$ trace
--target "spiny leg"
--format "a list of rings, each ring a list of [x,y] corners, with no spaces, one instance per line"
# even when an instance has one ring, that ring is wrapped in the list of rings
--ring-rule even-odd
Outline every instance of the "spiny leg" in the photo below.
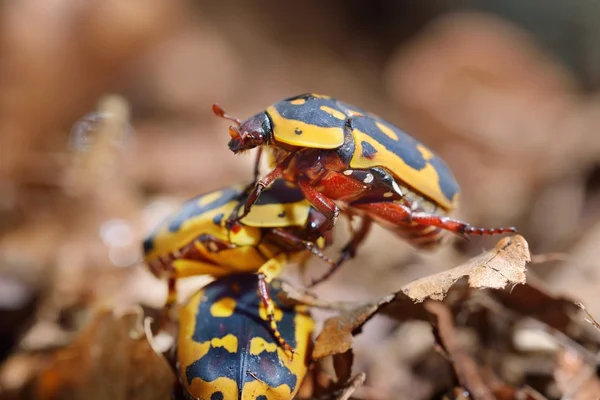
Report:
[[[514,227],[484,228],[478,227],[474,227],[467,223],[462,221],[447,217],[438,216],[434,214],[430,214],[425,212],[413,212],[411,216],[412,221],[422,225],[432,225],[459,235],[464,237],[465,236],[476,234],[477,235],[496,235],[506,233],[516,233],[517,229]]]
[[[263,147],[258,147],[257,150],[253,174],[253,178],[252,182],[245,187],[242,192],[243,196],[249,196],[256,185],[259,179],[260,169],[260,162],[263,150]],[[228,238],[231,239],[230,235],[233,227],[237,221],[233,217],[239,215],[240,210],[244,204],[243,202],[239,201],[238,202],[233,209],[230,216],[226,222],[228,230]]]
[[[227,229],[233,229],[236,224],[247,215],[260,196],[263,191],[271,185],[274,181],[282,176],[284,170],[292,159],[293,154],[290,154],[286,159],[275,167],[275,168],[262,178],[257,181],[248,196],[244,205],[244,212],[239,216],[239,207],[236,207],[227,220]]]
[[[452,218],[429,213],[422,211],[413,211],[405,205],[394,202],[381,202],[353,205],[352,207],[359,208],[370,214],[375,215],[386,220],[391,223],[400,225],[402,223],[414,223],[425,226],[434,226],[461,236],[465,237],[471,234],[486,235],[493,235],[505,233],[514,233],[518,231],[514,227],[504,228],[476,228],[465,222]]]
[[[269,285],[275,277],[280,274],[283,266],[283,262],[285,259],[285,255],[281,255],[268,261],[260,267],[257,273],[258,281],[258,292],[261,298],[262,303],[265,309],[271,332],[272,332],[279,345],[283,348],[285,352],[290,354],[290,360],[292,360],[294,355],[294,350],[285,340],[278,329],[275,317],[275,310],[272,299],[270,295]]]
[[[361,224],[358,231],[354,232],[351,239],[343,248],[339,258],[330,268],[327,272],[320,277],[312,281],[309,285],[310,288],[330,278],[341,266],[347,260],[355,257],[357,249],[364,240],[368,234],[372,225],[373,221],[370,217],[366,216],[362,217]]]
[[[294,246],[303,246],[312,254],[318,257],[327,263],[332,267],[335,263],[332,259],[323,254],[315,243],[310,241],[303,240],[290,232],[286,231],[282,229],[272,229],[271,232],[276,236],[283,240],[287,243]]]
[[[325,196],[314,188],[307,180],[301,178],[297,181],[298,186],[308,201],[320,212],[328,218],[318,230],[322,233],[331,230],[334,226],[339,214],[339,209],[333,200]]]
[[[256,155],[253,174],[253,183],[256,184],[256,183],[259,179],[260,173],[260,163],[263,150],[263,147],[259,146],[256,150]]]

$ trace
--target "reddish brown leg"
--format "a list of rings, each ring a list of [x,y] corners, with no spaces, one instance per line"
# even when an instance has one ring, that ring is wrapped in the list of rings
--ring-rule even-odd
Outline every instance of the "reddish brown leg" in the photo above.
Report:
[[[471,234],[486,235],[492,235],[506,233],[513,233],[517,231],[515,227],[503,228],[476,228],[465,222],[451,218],[428,213],[421,211],[413,212],[407,206],[392,202],[383,202],[381,203],[374,203],[355,205],[353,207],[360,208],[370,213],[378,216],[390,222],[395,224],[412,222],[420,225],[437,227],[464,237]]]
[[[260,164],[263,148],[264,147],[259,146],[256,150],[256,155],[254,167],[253,177],[253,181],[254,185],[258,180],[260,175]]]
[[[334,261],[321,252],[315,243],[308,241],[303,240],[299,238],[295,235],[287,231],[280,229],[272,229],[272,233],[276,236],[285,241],[289,244],[295,246],[304,246],[307,250],[327,263],[333,268],[335,263]]]
[[[227,229],[234,229],[234,226],[250,212],[251,208],[259,198],[261,193],[274,182],[274,181],[282,176],[284,170],[291,160],[294,155],[293,153],[284,158],[284,160],[265,176],[256,182],[253,189],[250,193],[244,205],[244,211],[242,215],[238,216],[239,207],[231,214],[227,221]]]
[[[290,360],[293,360],[294,350],[285,340],[281,335],[277,327],[277,324],[275,320],[275,312],[271,296],[270,295],[269,286],[265,274],[259,272],[257,273],[258,279],[258,292],[264,305],[271,330],[275,338],[281,347],[283,347],[285,351],[290,353]]]
[[[318,191],[307,181],[301,178],[297,183],[305,197],[313,206],[327,218],[326,222],[319,228],[319,232],[324,233],[332,229],[335,225],[335,223],[339,214],[339,209],[335,202]]]
[[[327,272],[320,277],[312,281],[309,285],[310,288],[330,278],[341,266],[347,260],[355,257],[357,249],[364,240],[369,232],[373,222],[371,218],[367,217],[363,217],[358,231],[354,233],[349,243],[345,245],[338,260],[333,264]]]

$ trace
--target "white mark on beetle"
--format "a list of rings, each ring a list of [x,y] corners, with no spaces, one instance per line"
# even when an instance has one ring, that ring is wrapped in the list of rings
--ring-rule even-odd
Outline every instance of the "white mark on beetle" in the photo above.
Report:
[[[383,197],[387,198],[392,197],[393,197],[393,193],[391,192],[387,192],[383,194]]]
[[[405,196],[404,195],[401,190],[398,184],[394,181],[392,181],[392,186],[395,191],[401,196]]]
[[[343,171],[343,174],[347,176],[348,176],[352,175],[353,171],[354,170],[347,170]]]
[[[372,174],[368,173],[364,179],[363,182],[368,184],[369,183],[373,182],[374,178],[374,176]]]

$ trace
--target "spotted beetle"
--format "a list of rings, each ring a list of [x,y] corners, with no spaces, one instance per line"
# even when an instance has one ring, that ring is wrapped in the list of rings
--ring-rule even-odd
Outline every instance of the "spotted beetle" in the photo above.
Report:
[[[245,204],[244,212],[229,219],[230,226],[250,210],[263,191],[276,179],[281,177],[298,186],[308,201],[329,219],[321,228],[324,232],[332,228],[339,214],[338,202],[348,211],[364,215],[390,229],[419,248],[435,248],[440,244],[446,230],[462,236],[473,234],[486,235],[516,232],[516,228],[476,228],[464,222],[446,216],[458,206],[459,188],[451,171],[439,156],[399,128],[375,115],[330,97],[316,94],[303,94],[278,102],[243,122],[226,114],[220,106],[213,105],[214,113],[235,123],[228,129],[231,137],[228,148],[236,154],[256,147],[268,149],[273,169],[256,183]],[[259,165],[260,152],[255,162]]]
[[[250,274],[227,276],[212,282],[192,296],[188,302],[179,310],[179,331],[177,341],[177,371],[185,393],[190,399],[290,400],[295,396],[307,371],[312,346],[311,335],[315,325],[305,305],[284,306],[276,296],[281,291],[279,281],[275,280],[269,284],[270,290],[274,295],[275,315],[283,339],[297,350],[297,356],[290,360],[278,344],[265,324],[266,311],[255,289],[256,282]]]
[[[216,277],[239,273],[256,273],[258,280],[258,289],[265,304],[273,333],[280,338],[274,318],[268,283],[279,274],[287,261],[301,260],[312,253],[330,265],[330,270],[335,268],[353,255],[359,243],[358,234],[347,244],[338,260],[334,262],[320,251],[331,243],[331,234],[320,234],[320,227],[326,219],[303,196],[301,191],[280,179],[265,191],[250,213],[244,216],[236,229],[227,230],[225,218],[247,199],[247,194],[244,189],[249,184],[241,184],[221,189],[196,197],[185,202],[179,210],[162,221],[143,242],[144,261],[154,275],[160,278],[167,277],[169,293],[165,307],[165,315],[177,301],[176,282],[178,278],[207,274]],[[292,350],[281,337],[281,345],[293,354]]]

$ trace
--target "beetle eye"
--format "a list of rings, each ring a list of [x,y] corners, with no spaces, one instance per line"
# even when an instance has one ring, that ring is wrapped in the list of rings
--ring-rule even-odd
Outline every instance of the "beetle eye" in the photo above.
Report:
[[[230,126],[229,131],[229,133],[232,139],[235,140],[240,140],[242,139],[238,129],[236,127]]]

